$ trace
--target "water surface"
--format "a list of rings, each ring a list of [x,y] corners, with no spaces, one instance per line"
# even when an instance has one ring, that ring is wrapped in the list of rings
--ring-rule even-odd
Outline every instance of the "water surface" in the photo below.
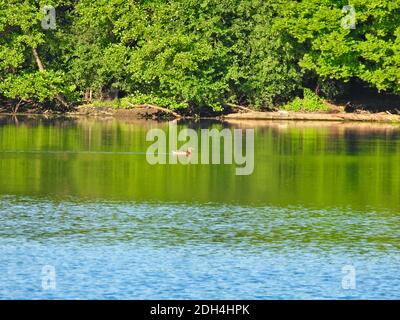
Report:
[[[269,122],[223,124],[216,122],[180,123],[178,128],[238,128],[255,127],[255,170],[251,176],[235,176],[235,165],[148,165],[145,154],[149,144],[144,138],[150,128],[168,129],[168,124],[147,121],[27,118],[3,117],[0,121],[0,298],[145,299],[237,299],[400,298],[400,128],[393,125]],[[356,269],[356,289],[347,290],[342,287],[343,274],[342,267],[348,265]],[[43,285],[42,267],[53,266],[56,272],[56,289],[46,289]]]

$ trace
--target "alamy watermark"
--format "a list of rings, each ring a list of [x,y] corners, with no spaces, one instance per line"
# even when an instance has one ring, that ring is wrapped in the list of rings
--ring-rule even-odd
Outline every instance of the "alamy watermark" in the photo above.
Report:
[[[41,21],[41,25],[44,30],[55,30],[56,28],[56,10],[53,6],[47,5],[41,9],[41,10],[44,15],[45,15]]]
[[[45,290],[55,290],[56,288],[56,270],[54,266],[50,265],[44,265],[42,268],[42,289]]]
[[[155,142],[148,147],[146,155],[148,163],[153,164],[222,164],[236,164],[235,175],[251,175],[254,170],[254,129],[237,129],[231,130],[226,128],[221,130],[213,129],[201,129],[199,133],[193,129],[185,128],[178,131],[176,123],[171,123],[168,128],[168,132],[158,128],[150,129],[146,136],[146,141]],[[221,158],[221,145],[223,145],[223,162]],[[178,142],[185,142],[179,149]]]
[[[356,29],[356,11],[354,6],[352,5],[347,5],[342,8],[342,12],[344,15],[343,19],[342,17],[341,25],[343,29]]]
[[[352,265],[346,265],[342,267],[342,274],[344,274],[344,276],[342,278],[342,289],[347,290],[352,290],[356,289],[356,268]]]

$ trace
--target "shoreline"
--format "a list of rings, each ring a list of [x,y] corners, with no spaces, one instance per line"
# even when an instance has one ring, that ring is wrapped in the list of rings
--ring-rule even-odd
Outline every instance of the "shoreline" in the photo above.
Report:
[[[253,111],[255,112],[243,113],[235,113],[224,116],[224,120],[235,120],[233,121],[242,120],[249,120],[253,121],[260,120],[276,120],[299,121],[321,121],[344,122],[391,122],[400,123],[400,115],[381,112],[382,113],[347,113],[343,112],[335,113],[327,113],[309,112],[311,113],[299,112],[280,111],[272,112],[261,112]]]
[[[50,111],[40,112],[33,110],[29,112],[12,113],[4,110],[0,111],[0,115],[9,116],[44,116],[85,117],[102,118],[106,117],[117,118],[125,118],[139,120],[155,120],[159,121],[178,120],[191,120],[196,119],[203,120],[216,120],[228,122],[243,121],[277,121],[281,120],[290,121],[314,121],[345,122],[367,122],[390,123],[400,123],[400,115],[383,112],[375,113],[355,113],[338,112],[334,113],[312,112],[274,111],[266,112],[254,111],[224,114],[226,115],[208,116],[204,117],[200,116],[185,116],[177,117],[171,114],[150,107],[142,106],[123,109],[119,109],[108,107],[95,107],[81,106],[72,111],[64,112],[54,112]]]

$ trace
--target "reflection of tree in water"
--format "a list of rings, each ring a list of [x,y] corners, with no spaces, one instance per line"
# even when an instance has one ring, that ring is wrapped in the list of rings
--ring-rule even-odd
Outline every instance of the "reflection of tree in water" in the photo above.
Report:
[[[149,144],[145,141],[148,130],[154,127],[168,129],[168,124],[148,121],[112,120],[99,121],[82,118],[74,120],[42,120],[20,117],[18,127],[8,117],[0,127],[0,194],[22,194],[39,196],[76,197],[86,199],[100,199],[132,201],[142,201],[257,204],[282,206],[299,205],[322,207],[351,205],[360,208],[367,205],[375,207],[399,208],[400,180],[400,142],[398,129],[390,125],[372,126],[369,133],[368,125],[297,123],[266,123],[255,128],[255,172],[247,177],[236,177],[235,172],[236,165],[149,165],[146,160],[145,153]],[[190,126],[197,130],[208,127],[219,129],[223,128],[219,122],[205,123],[190,122]],[[179,128],[186,128],[186,122],[177,124]],[[238,124],[228,124],[231,129],[237,128]],[[240,128],[246,129],[246,125],[241,123]]]

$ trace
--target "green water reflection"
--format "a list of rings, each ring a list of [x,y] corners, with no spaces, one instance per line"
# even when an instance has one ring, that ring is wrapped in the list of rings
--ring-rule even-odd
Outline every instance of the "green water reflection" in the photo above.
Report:
[[[145,153],[151,143],[146,141],[146,132],[152,128],[168,128],[168,124],[144,121],[71,119],[19,118],[2,117],[0,121],[0,194],[43,196],[54,199],[72,197],[84,200],[115,200],[140,202],[231,203],[243,205],[299,206],[322,208],[338,207],[398,210],[400,206],[400,128],[394,125],[305,123],[257,123],[255,129],[255,172],[249,176],[235,176],[236,165],[151,165],[147,163]],[[224,128],[253,127],[252,123],[242,124],[232,124],[213,122],[179,123],[177,128]]]

